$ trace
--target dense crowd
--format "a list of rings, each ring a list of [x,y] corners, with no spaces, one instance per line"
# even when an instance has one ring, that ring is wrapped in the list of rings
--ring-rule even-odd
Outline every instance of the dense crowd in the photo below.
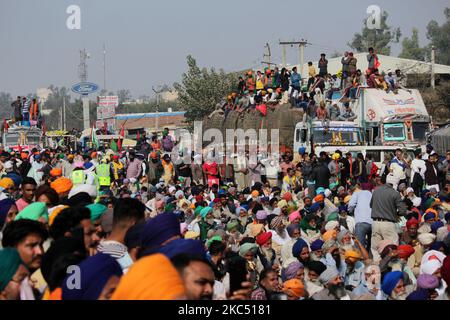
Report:
[[[317,64],[318,72],[312,62],[308,62],[307,77],[298,73],[297,66],[291,69],[274,67],[273,71],[268,66],[262,71],[258,70],[255,75],[253,71],[248,71],[244,76],[240,76],[236,90],[228,95],[227,101],[218,105],[214,113],[223,114],[226,119],[232,110],[242,115],[246,112],[256,113],[266,116],[268,108],[274,110],[278,104],[290,103],[291,107],[302,109],[305,114],[312,120],[352,121],[357,118],[351,107],[351,102],[357,98],[358,88],[362,86],[397,93],[399,88],[405,88],[405,78],[399,69],[380,72],[379,70],[381,63],[373,48],[369,48],[367,57],[368,69],[364,72],[357,68],[357,60],[352,52],[345,52],[341,60],[342,67],[337,74],[331,75],[328,71],[328,61],[325,54],[322,54]],[[342,108],[333,97],[335,92],[339,92],[339,99],[342,104]]]
[[[0,300],[107,300],[140,299],[335,300],[448,300],[450,296],[450,151],[440,156],[428,144],[424,153],[419,149],[414,152],[414,159],[400,148],[378,165],[370,155],[335,152],[308,153],[305,148],[279,155],[260,152],[253,162],[248,151],[214,157],[209,153],[191,154],[177,150],[167,127],[160,138],[156,133],[148,139],[144,133],[134,149],[121,150],[116,147],[76,150],[65,148],[23,151],[0,150]],[[326,56],[322,55],[318,64],[319,74],[309,62],[308,78],[305,82],[295,68],[252,73],[240,78],[238,88],[216,112],[267,112],[267,108],[285,102],[303,109],[312,119],[354,120],[350,104],[359,86],[364,85],[394,92],[403,86],[400,72],[378,75],[379,60],[371,47],[367,58],[369,67],[364,76],[356,67],[356,59],[351,52],[344,54],[342,71],[332,76],[328,73]],[[25,100],[18,99],[13,105],[15,112],[14,120],[26,125],[38,116]],[[344,111],[330,102],[335,91],[342,92]]]
[[[450,296],[449,222],[450,218],[449,176],[450,152],[440,158],[429,145],[425,154],[418,150],[412,160],[400,149],[379,168],[371,159],[360,154],[354,160],[351,153],[309,154],[303,149],[282,155],[280,164],[266,158],[253,164],[242,154],[223,164],[196,154],[188,161],[171,153],[174,146],[173,139],[165,129],[162,137],[142,138],[137,148],[115,152],[109,149],[70,152],[57,149],[16,153],[2,149],[0,155],[0,223],[2,248],[0,252],[0,299],[44,300],[97,299],[249,299],[260,300],[283,299],[296,300],[307,299],[448,300]]]

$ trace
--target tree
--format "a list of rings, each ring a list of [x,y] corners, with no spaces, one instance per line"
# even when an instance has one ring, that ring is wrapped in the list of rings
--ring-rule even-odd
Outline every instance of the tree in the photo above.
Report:
[[[418,31],[416,28],[413,28],[411,38],[404,38],[402,42],[402,51],[399,56],[401,58],[417,60],[421,61],[425,61],[425,57],[427,52],[427,48],[422,48],[419,46],[419,42]]]
[[[331,52],[330,58],[335,58],[343,56],[344,55],[340,52],[335,50],[332,54]]]
[[[120,89],[122,90],[118,90],[116,94],[118,96],[119,104],[124,104],[122,103],[128,101],[132,99],[132,97],[131,93],[129,89]]]
[[[5,92],[0,92],[0,113],[1,121],[6,118],[7,119],[11,118],[11,117],[13,113],[13,109],[11,106],[14,100],[10,94]]]
[[[358,52],[367,52],[369,47],[373,47],[379,54],[390,55],[391,49],[389,44],[394,43],[398,43],[400,38],[401,34],[400,28],[393,29],[392,27],[387,25],[388,13],[384,10],[381,16],[381,24],[379,29],[374,29],[372,30],[367,27],[367,19],[364,19],[363,24],[363,28],[361,33],[355,33],[352,41],[348,44],[350,47]]]
[[[214,110],[217,104],[221,102],[236,86],[237,79],[236,75],[227,74],[221,69],[217,72],[213,67],[209,70],[205,68],[201,69],[198,67],[195,59],[191,55],[187,56],[188,72],[183,74],[181,83],[174,83],[174,87],[178,94],[179,100],[181,104],[186,110],[185,116],[188,122],[192,122],[196,120],[200,120]]]
[[[430,46],[433,45],[436,49],[436,62],[441,64],[450,65],[450,8],[445,8],[444,13],[446,20],[441,26],[434,20],[430,21],[427,27],[427,38],[431,41]]]

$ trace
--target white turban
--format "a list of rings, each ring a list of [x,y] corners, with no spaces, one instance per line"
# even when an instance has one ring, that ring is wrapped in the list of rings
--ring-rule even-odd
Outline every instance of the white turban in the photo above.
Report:
[[[325,230],[328,231],[334,229],[339,226],[339,222],[335,221],[330,221],[328,222],[327,222],[325,226]]]
[[[337,267],[329,266],[327,269],[320,274],[319,279],[322,284],[327,285],[330,281],[334,280],[338,275],[339,277],[339,271],[335,268]]]
[[[431,228],[429,224],[427,223],[423,224],[418,228],[418,233],[420,234],[431,233]]]
[[[418,241],[424,246],[430,245],[431,244],[435,241],[436,237],[437,236],[431,233],[422,233],[418,235]]]
[[[424,274],[433,275],[434,272],[440,268],[441,268],[442,265],[438,260],[434,259],[432,260],[426,261],[425,263],[420,266],[420,274]]]
[[[177,199],[181,196],[182,197],[184,197],[184,192],[182,190],[178,190],[175,194],[175,198]]]
[[[444,226],[440,228],[439,228],[436,233],[437,237],[436,240],[439,241],[443,241],[448,235],[449,234],[448,227]]]
[[[326,189],[324,193],[325,197],[327,198],[331,195],[331,191],[328,189]]]
[[[421,201],[422,201],[420,197],[415,197],[414,199],[413,197],[412,203],[414,207],[419,207],[421,205]]]
[[[81,184],[74,186],[70,191],[68,197],[69,199],[75,195],[79,193],[84,192],[88,193],[92,198],[96,198],[97,196],[97,190],[96,186],[88,184]]]

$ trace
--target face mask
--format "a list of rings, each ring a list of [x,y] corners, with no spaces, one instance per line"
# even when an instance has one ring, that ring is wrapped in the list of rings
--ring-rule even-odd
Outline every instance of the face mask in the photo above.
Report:
[[[117,259],[117,261],[123,270],[128,269],[133,263],[133,261],[127,251],[120,259]]]
[[[35,300],[35,299],[32,288],[29,282],[29,278],[27,276],[22,282],[20,286],[20,300]]]

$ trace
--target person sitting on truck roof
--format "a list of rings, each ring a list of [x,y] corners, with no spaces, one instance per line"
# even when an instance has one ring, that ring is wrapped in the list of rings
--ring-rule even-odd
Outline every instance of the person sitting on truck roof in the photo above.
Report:
[[[341,113],[340,114],[340,109],[336,102],[332,104],[328,106],[328,114],[331,121],[335,121],[338,120],[339,117]]]
[[[325,103],[322,99],[322,101],[320,101],[319,106],[316,110],[316,116],[318,120],[322,120],[322,121],[328,118],[329,118],[328,112],[326,108],[325,107]]]
[[[355,114],[352,110],[350,106],[349,105],[345,107],[345,112],[340,116],[338,118],[339,121],[352,121],[356,119],[356,115]]]

